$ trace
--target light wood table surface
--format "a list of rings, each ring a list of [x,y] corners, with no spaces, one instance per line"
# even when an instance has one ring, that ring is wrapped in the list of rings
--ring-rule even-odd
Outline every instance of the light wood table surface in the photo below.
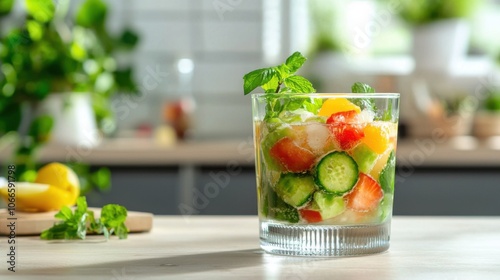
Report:
[[[111,279],[120,280],[145,279],[359,279],[500,279],[500,217],[394,217],[392,227],[391,247],[388,252],[370,256],[343,258],[312,258],[279,256],[263,253],[259,247],[257,218],[253,216],[198,216],[186,217],[156,216],[151,233],[131,234],[127,240],[113,239],[105,243],[101,237],[93,236],[85,241],[44,241],[34,237],[20,237],[16,238],[17,250],[16,273],[9,272],[5,261],[7,238],[0,238],[0,279]]]

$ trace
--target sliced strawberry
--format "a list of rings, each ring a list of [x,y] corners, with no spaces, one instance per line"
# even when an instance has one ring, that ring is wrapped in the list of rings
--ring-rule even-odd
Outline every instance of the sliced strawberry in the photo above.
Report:
[[[337,127],[335,132],[335,136],[340,146],[343,150],[348,150],[354,147],[364,136],[362,129],[355,127],[357,126],[346,124],[342,124]]]
[[[315,156],[312,152],[297,145],[292,139],[288,137],[284,137],[275,143],[271,148],[269,152],[272,157],[283,166],[286,171],[295,172],[293,173],[303,172],[311,169],[314,164],[315,160]]]
[[[322,221],[322,217],[319,211],[312,210],[306,209],[300,209],[299,211],[302,218],[308,222],[310,223],[314,223]]]
[[[384,195],[381,186],[372,178],[364,173],[360,173],[358,181],[351,192],[346,195],[345,198],[347,201],[347,207],[353,210],[366,212],[375,209],[378,205]]]
[[[339,112],[331,115],[327,120],[327,124],[329,124],[331,130],[340,146],[344,150],[348,150],[354,147],[364,136],[363,128],[362,125],[354,123],[356,115],[359,114],[354,110],[350,110],[352,111]]]
[[[328,118],[327,123],[343,123],[352,122],[355,118],[358,113],[354,110],[352,110],[348,111],[338,112],[333,114]]]

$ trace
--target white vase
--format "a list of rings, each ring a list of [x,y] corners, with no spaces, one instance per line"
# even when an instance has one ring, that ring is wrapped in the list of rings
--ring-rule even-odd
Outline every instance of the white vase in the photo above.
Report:
[[[413,40],[412,53],[415,60],[415,71],[420,72],[436,72],[447,73],[453,68],[456,63],[460,63],[467,55],[470,33],[469,23],[465,20],[461,19],[450,19],[448,20],[442,20],[416,27],[413,32]]]
[[[54,120],[54,126],[51,135],[51,142],[74,147],[79,147],[92,148],[99,144],[101,137],[97,128],[90,95],[86,93],[59,93],[55,94],[50,94],[41,104],[39,114],[48,114],[52,116]]]

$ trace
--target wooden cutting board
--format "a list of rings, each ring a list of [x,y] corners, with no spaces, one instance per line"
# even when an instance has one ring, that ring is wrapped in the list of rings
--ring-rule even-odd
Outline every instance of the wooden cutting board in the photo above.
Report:
[[[53,217],[58,211],[38,213],[34,213],[16,212],[16,216],[17,220],[7,220],[12,216],[9,216],[6,209],[0,209],[0,235],[7,235],[11,232],[7,226],[9,223],[15,221],[16,227],[15,232],[17,236],[28,235],[38,235],[43,231],[53,226],[55,222],[61,221]],[[151,231],[153,219],[153,214],[144,212],[128,211],[127,218],[125,223],[131,233]],[[100,208],[89,208],[87,209],[93,211],[96,218],[100,217]]]

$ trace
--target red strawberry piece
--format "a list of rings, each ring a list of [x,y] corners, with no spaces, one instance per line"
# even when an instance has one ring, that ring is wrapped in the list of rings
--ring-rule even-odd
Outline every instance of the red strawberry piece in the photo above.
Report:
[[[297,145],[292,139],[288,137],[284,137],[278,141],[271,147],[270,151],[270,155],[278,162],[283,166],[286,171],[297,173],[307,171],[311,169],[314,164],[315,160],[314,154],[310,151]]]
[[[361,211],[366,212],[375,209],[378,205],[384,195],[381,186],[372,178],[364,173],[360,173],[358,181],[351,192],[346,195],[345,198],[347,201],[347,207],[356,211]]]
[[[322,221],[322,217],[319,211],[312,210],[306,209],[300,209],[299,211],[302,218],[308,222],[310,223],[314,223]]]
[[[331,115],[328,119],[327,123],[332,123],[330,122],[339,123],[345,123],[354,121],[355,118],[358,113],[354,110],[349,110],[351,111],[344,111],[335,113]]]
[[[344,150],[348,150],[354,147],[364,136],[363,128],[362,125],[355,123],[355,118],[358,113],[354,110],[346,111],[333,114],[327,119],[327,124],[329,124],[331,130],[340,146]]]

